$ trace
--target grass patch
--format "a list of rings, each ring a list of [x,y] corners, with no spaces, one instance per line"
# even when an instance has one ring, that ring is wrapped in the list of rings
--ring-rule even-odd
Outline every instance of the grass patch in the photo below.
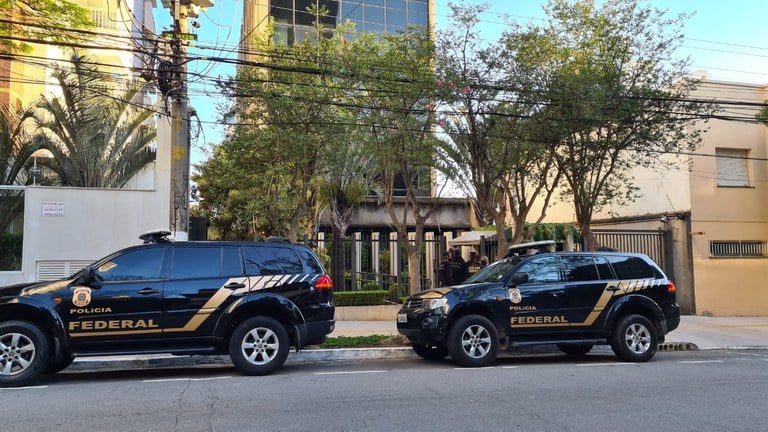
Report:
[[[409,346],[407,339],[401,335],[388,336],[386,335],[370,335],[366,336],[347,336],[331,337],[327,338],[325,342],[319,346],[322,348],[339,348],[362,347],[382,347],[405,346]]]

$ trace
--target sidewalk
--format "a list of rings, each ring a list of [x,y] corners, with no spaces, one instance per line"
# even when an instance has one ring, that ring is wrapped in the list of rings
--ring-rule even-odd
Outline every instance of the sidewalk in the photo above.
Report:
[[[682,316],[679,328],[669,333],[660,350],[703,350],[726,349],[768,349],[768,317],[716,317]],[[113,356],[77,358],[67,371],[90,371],[104,369],[150,368],[167,367],[188,367],[198,365],[232,365],[228,356],[193,356],[147,355],[145,356]],[[316,349],[304,350],[300,353],[290,352],[288,363],[317,361],[395,358],[417,358],[409,347],[383,347],[376,348]],[[337,321],[335,330],[329,337],[379,335],[397,335],[396,323],[392,321]]]

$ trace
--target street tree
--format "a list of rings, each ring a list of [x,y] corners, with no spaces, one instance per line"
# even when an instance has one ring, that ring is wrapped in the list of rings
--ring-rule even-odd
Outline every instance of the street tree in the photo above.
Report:
[[[45,41],[63,41],[70,42],[85,39],[84,34],[76,30],[80,28],[86,28],[92,25],[88,10],[81,6],[76,2],[65,0],[0,0],[0,10],[4,11],[0,20],[0,52],[22,52],[30,50],[30,43]]]
[[[154,115],[153,111],[137,107],[132,101],[142,90],[144,84],[135,83],[122,90],[105,90],[111,81],[108,76],[99,71],[84,57],[74,54],[71,61],[72,70],[60,70],[54,75],[61,92],[60,96],[44,95],[38,104],[35,115],[42,147],[54,155],[48,166],[57,176],[63,186],[103,188],[120,188],[150,163],[154,161],[156,152],[151,146],[156,136],[155,130],[145,123]]]
[[[555,156],[573,204],[580,233],[591,250],[597,246],[591,232],[592,215],[608,203],[624,203],[638,198],[637,189],[633,184],[630,170],[639,167],[663,168],[674,161],[666,162],[662,155],[692,151],[700,145],[702,128],[696,123],[711,114],[714,106],[688,99],[688,95],[696,88],[698,82],[686,77],[687,60],[675,60],[674,54],[682,39],[681,26],[686,16],[665,19],[665,12],[646,6],[639,0],[607,0],[599,6],[592,0],[551,0],[545,8],[549,22],[543,27],[532,26],[529,31],[532,38],[549,39],[551,47],[558,47],[553,56],[541,59],[541,68],[552,77],[546,91],[546,118],[558,139]]]
[[[412,27],[400,34],[362,35],[351,44],[350,53],[356,60],[350,71],[351,82],[348,87],[362,89],[357,99],[364,107],[357,121],[368,130],[370,150],[378,173],[378,178],[387,212],[401,244],[408,257],[409,291],[413,293],[421,289],[422,271],[423,235],[426,222],[438,208],[439,199],[428,197],[431,186],[431,172],[434,167],[438,142],[433,133],[435,117],[435,77],[434,73],[435,47],[426,28]],[[413,241],[409,241],[409,228],[413,230]]]
[[[251,190],[249,208],[253,211],[249,219],[257,220],[254,225],[259,236],[282,235],[296,242],[301,232],[311,233],[314,222],[313,211],[318,197],[317,178],[326,168],[334,140],[343,139],[347,126],[340,122],[341,110],[338,103],[342,90],[332,71],[338,60],[343,39],[342,32],[329,37],[320,24],[315,23],[315,33],[308,33],[306,38],[291,45],[276,40],[271,30],[254,35],[251,44],[261,55],[261,61],[240,68],[236,77],[221,83],[221,87],[234,101],[229,112],[238,119],[232,133],[225,141],[219,154],[226,154],[235,169],[243,174],[239,184],[231,185],[230,194],[237,190]],[[206,189],[201,186],[201,195],[206,199]]]

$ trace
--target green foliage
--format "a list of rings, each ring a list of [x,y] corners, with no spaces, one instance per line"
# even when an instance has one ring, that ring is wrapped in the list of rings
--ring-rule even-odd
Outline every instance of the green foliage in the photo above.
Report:
[[[41,147],[53,153],[53,160],[48,166],[58,177],[62,185],[79,187],[118,188],[123,186],[147,165],[155,160],[155,150],[150,147],[156,136],[156,131],[143,124],[155,113],[148,109],[137,109],[131,101],[147,85],[137,83],[132,87],[119,91],[113,90],[106,93],[101,89],[110,87],[112,82],[109,76],[101,72],[86,58],[75,54],[72,58],[72,71],[62,70],[54,75],[62,92],[60,97],[45,96],[38,104],[39,111],[35,115],[40,131],[38,136],[41,141]]]
[[[762,122],[768,125],[768,101],[765,101],[761,110],[756,116],[757,120]]]
[[[399,298],[399,287],[397,284],[393,284],[389,287],[388,292],[388,300],[391,302],[396,303],[400,303]]]
[[[389,292],[385,290],[378,290],[374,291],[334,291],[334,302],[335,306],[363,306],[382,305],[389,304]]]
[[[377,283],[372,281],[371,281],[364,283],[362,286],[362,291],[377,291],[381,290],[381,286]]]
[[[368,335],[366,336],[355,336],[351,337],[345,336],[333,337],[327,338],[325,342],[319,346],[323,348],[342,348],[368,346],[390,345],[389,341],[393,338],[385,335]]]
[[[0,8],[4,20],[13,21],[13,25],[7,22],[0,22],[0,36],[12,36],[19,39],[28,39],[34,41],[58,41],[75,42],[86,38],[82,34],[68,30],[74,28],[86,28],[94,25],[89,16],[89,11],[75,2],[66,0],[0,0]],[[30,50],[30,45],[27,41],[1,38],[0,43],[0,52],[5,51],[15,52],[20,51],[25,52]]]
[[[16,271],[21,270],[23,236],[14,234],[0,234],[0,271]]]
[[[573,236],[574,241],[578,242],[579,238],[579,232],[573,224],[553,223],[544,223],[542,224],[537,224],[533,231],[533,235],[530,241],[540,241],[547,240],[564,241],[567,237],[569,235]],[[533,224],[529,224],[526,228],[530,228]]]

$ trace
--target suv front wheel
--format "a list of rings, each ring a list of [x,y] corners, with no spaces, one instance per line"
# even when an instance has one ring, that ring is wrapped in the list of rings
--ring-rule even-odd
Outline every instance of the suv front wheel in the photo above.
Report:
[[[490,365],[496,358],[499,348],[499,342],[497,330],[488,318],[478,315],[467,315],[459,319],[450,329],[447,340],[447,347],[454,361],[461,366],[470,367],[481,367]]]
[[[634,362],[644,362],[650,360],[655,354],[658,348],[658,340],[655,327],[652,322],[642,315],[631,314],[621,318],[617,323],[611,336],[611,345],[612,349],[617,356],[623,360]]]
[[[229,352],[233,363],[241,372],[247,375],[266,375],[273,372],[283,365],[287,358],[289,350],[289,340],[287,332],[282,324],[270,317],[254,317],[246,320],[237,326],[230,339]]]
[[[0,323],[0,386],[20,386],[25,385],[39,376],[48,365],[49,345],[43,332],[34,324],[24,321],[9,321]]]

